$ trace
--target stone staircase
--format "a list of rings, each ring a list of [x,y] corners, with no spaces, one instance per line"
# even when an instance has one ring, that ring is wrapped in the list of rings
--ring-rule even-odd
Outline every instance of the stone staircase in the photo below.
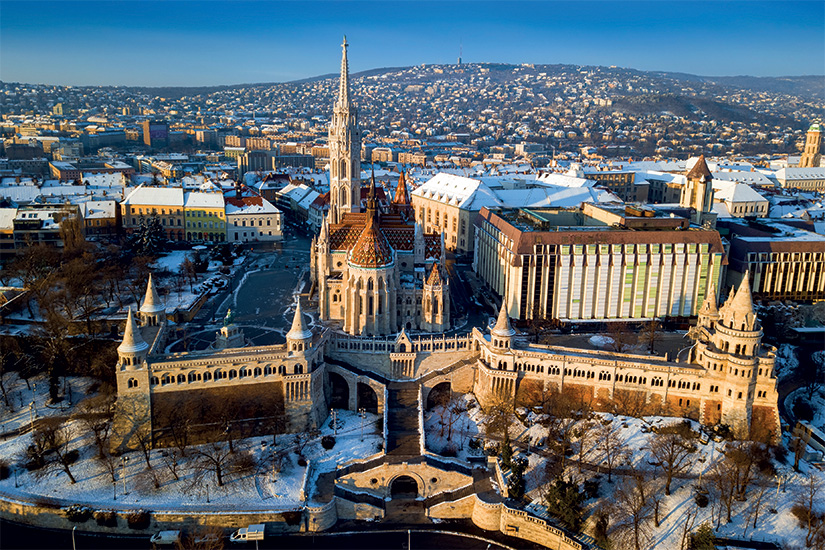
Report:
[[[391,382],[388,387],[388,431],[387,454],[399,456],[420,456],[420,445],[421,435],[418,423],[419,394],[418,383],[414,382]]]

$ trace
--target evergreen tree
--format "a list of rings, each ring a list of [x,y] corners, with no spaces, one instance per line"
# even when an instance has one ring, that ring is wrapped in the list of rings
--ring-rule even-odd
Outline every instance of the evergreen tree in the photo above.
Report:
[[[509,433],[505,432],[504,438],[501,447],[501,461],[503,469],[509,469],[511,466],[513,452],[509,436]]]
[[[694,550],[713,550],[715,547],[715,536],[712,527],[709,522],[705,522],[699,526],[699,527],[691,536],[691,548]]]
[[[582,505],[585,499],[584,494],[579,490],[579,486],[571,480],[565,480],[559,479],[551,484],[544,498],[550,513],[557,517],[564,526],[574,531],[578,531],[581,525],[583,513]]]

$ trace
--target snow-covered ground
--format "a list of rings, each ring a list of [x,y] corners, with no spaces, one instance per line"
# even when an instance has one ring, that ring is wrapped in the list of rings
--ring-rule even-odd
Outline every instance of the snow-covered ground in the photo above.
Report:
[[[0,433],[9,433],[21,428],[28,429],[30,423],[38,418],[70,414],[72,406],[89,396],[89,389],[95,383],[94,379],[85,377],[64,377],[59,378],[61,390],[64,400],[55,404],[48,403],[49,399],[49,389],[48,380],[45,375],[35,376],[29,379],[28,386],[25,380],[21,379],[15,370],[6,374],[3,382],[9,402],[9,407],[0,397]],[[7,454],[0,452],[0,457],[7,457]]]
[[[751,538],[778,542],[784,546],[804,547],[804,532],[798,526],[798,521],[790,512],[805,477],[810,470],[825,483],[825,474],[803,462],[799,473],[795,473],[787,464],[776,465],[784,489],[777,494],[775,481],[764,495],[756,531],[752,527],[753,498],[745,502],[735,502],[730,524],[721,523],[716,535],[733,538]],[[698,450],[692,455],[692,464],[684,474],[685,479],[673,479],[671,496],[663,496],[660,527],[651,529],[650,548],[679,549],[683,526],[689,514],[695,516],[693,530],[706,521],[711,521],[711,507],[697,508],[694,503],[694,488],[700,475],[707,475],[713,462],[721,457],[726,444],[710,440],[706,445],[694,440]],[[682,418],[653,416],[638,418],[597,413],[592,420],[617,423],[620,436],[632,453],[630,460],[635,467],[653,469],[649,448],[655,428],[683,422]],[[427,448],[433,452],[441,452],[449,445],[456,447],[458,456],[462,458],[478,452],[469,449],[467,442],[470,438],[484,433],[484,414],[479,407],[471,408],[465,416],[455,422],[452,441],[448,442],[445,435],[441,435],[441,408],[437,407],[426,413],[425,422]],[[543,485],[545,481],[543,447],[528,456],[529,465],[525,474],[527,495],[537,506],[533,509],[541,509]],[[525,444],[529,436],[532,449],[548,437],[548,429],[537,422],[540,418],[531,413],[519,414],[529,422],[529,429],[517,417],[509,429],[510,438],[515,442]],[[565,474],[580,482],[595,477],[596,473],[586,468],[580,474],[576,463],[570,463]],[[608,484],[606,475],[601,474],[600,497],[608,499],[612,490],[623,478],[614,474],[613,484]],[[593,441],[585,462],[592,464],[603,464],[604,456]],[[818,419],[825,415],[825,402],[819,404]],[[699,424],[691,421],[692,430],[699,432]],[[769,513],[773,507],[778,513]]]
[[[39,477],[21,467],[16,469],[18,473],[0,482],[0,494],[13,498],[36,499],[42,496],[59,499],[65,504],[79,503],[98,508],[190,509],[195,508],[230,509],[262,509],[283,510],[303,505],[302,491],[308,466],[299,466],[295,434],[285,434],[277,436],[277,447],[272,447],[272,436],[248,438],[234,442],[236,454],[247,450],[254,457],[257,467],[240,477],[227,475],[223,487],[218,487],[213,472],[198,480],[192,466],[200,446],[191,447],[186,458],[181,459],[179,480],[174,480],[170,470],[164,465],[163,448],[151,451],[152,470],[161,480],[161,487],[156,489],[142,453],[132,452],[125,455],[127,459],[117,464],[117,482],[113,488],[112,477],[97,458],[91,435],[84,431],[80,422],[67,420],[72,437],[70,448],[80,449],[80,459],[69,467],[78,482],[73,484],[62,470]],[[367,413],[363,419],[351,411],[339,411],[337,431],[326,420],[317,437],[306,444],[303,454],[311,467],[310,487],[322,472],[335,470],[338,464],[373,455],[382,448],[383,440],[380,429],[375,426],[381,416]],[[16,464],[31,442],[31,433],[0,441],[0,456]],[[3,413],[5,430],[28,421],[28,407],[24,413]],[[88,379],[70,379],[76,395],[83,395],[90,384]],[[335,442],[331,450],[322,449],[321,436],[332,435],[336,431]],[[274,451],[283,456],[279,471],[273,473],[271,457]],[[45,392],[38,383],[36,402],[41,403]],[[62,411],[68,416],[73,411]]]

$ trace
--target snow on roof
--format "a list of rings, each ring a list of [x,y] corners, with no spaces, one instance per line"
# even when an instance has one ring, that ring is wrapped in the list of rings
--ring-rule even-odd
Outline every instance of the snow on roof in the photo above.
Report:
[[[788,167],[778,170],[776,173],[777,178],[781,180],[814,180],[825,179],[825,167]]]
[[[30,203],[40,196],[40,189],[34,186],[30,186],[26,186],[4,187],[0,188],[0,198],[4,198],[20,204]]]
[[[114,218],[115,216],[116,201],[112,200],[107,200],[103,201],[87,201],[79,204],[82,215],[85,219],[99,219]]]
[[[592,187],[596,184],[595,180],[573,176],[568,174],[563,174],[552,172],[547,173],[542,173],[538,178],[539,181],[559,186],[568,187]]]
[[[136,188],[124,199],[123,204],[136,205],[177,206],[183,207],[184,203],[184,193],[182,188],[151,187],[145,186],[142,184]]]
[[[184,193],[184,205],[186,209],[199,208],[224,208],[224,199],[222,193],[195,191],[194,191]]]
[[[420,197],[447,203],[465,210],[480,211],[482,207],[491,208],[503,207],[505,208],[555,206],[563,207],[579,205],[583,202],[622,202],[615,195],[604,189],[592,187],[577,187],[559,186],[546,183],[533,182],[529,187],[492,190],[486,182],[497,180],[492,177],[479,179],[463,177],[445,173],[440,173],[411,193]]]
[[[731,218],[733,217],[730,212],[725,202],[715,202],[712,208],[712,212],[716,213],[718,218]]]
[[[258,196],[249,196],[240,198],[226,198],[226,216],[260,214],[274,214],[281,211],[271,203],[262,197]]]
[[[738,171],[712,171],[713,182],[722,181],[728,181],[755,185],[774,186],[773,182],[766,176],[760,172]]]
[[[722,201],[735,203],[740,202],[767,202],[767,199],[747,185],[742,183],[735,183],[721,182],[722,184],[717,187],[715,178],[714,181],[714,198]]]

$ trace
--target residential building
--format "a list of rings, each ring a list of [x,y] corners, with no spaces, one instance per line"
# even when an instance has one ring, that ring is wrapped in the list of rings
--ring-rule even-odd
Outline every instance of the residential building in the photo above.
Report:
[[[126,197],[121,203],[121,217],[124,229],[127,234],[135,231],[142,223],[146,223],[153,216],[159,218],[169,240],[178,241],[186,240],[186,235],[184,229],[184,192],[182,188],[153,187],[143,184],[126,193]]]
[[[184,192],[184,213],[186,236],[186,240],[190,242],[222,242],[226,240],[226,234],[227,230],[224,198],[221,190],[217,188],[204,186],[208,190]]]
[[[233,242],[277,242],[283,239],[281,211],[253,190],[245,186],[239,186],[225,194],[225,203],[227,231],[226,230],[227,240]]]

